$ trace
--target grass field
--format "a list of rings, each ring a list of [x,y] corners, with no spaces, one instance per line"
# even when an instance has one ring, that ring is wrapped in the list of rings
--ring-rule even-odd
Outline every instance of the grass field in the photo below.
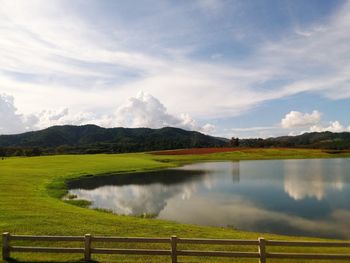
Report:
[[[260,159],[321,158],[350,157],[350,154],[328,154],[319,150],[273,149],[252,149],[240,151],[197,155],[159,155],[147,154],[93,155],[69,155],[23,158],[10,158],[0,161],[0,232],[8,231],[15,234],[81,235],[88,233],[95,235],[120,236],[168,237],[172,235],[183,237],[228,238],[255,239],[260,236],[277,239],[296,239],[290,237],[259,233],[246,232],[224,228],[197,226],[159,220],[115,215],[72,205],[62,201],[60,197],[66,193],[65,180],[86,175],[97,175],[114,172],[118,173],[151,170],[177,166],[184,163],[208,160],[237,160]],[[82,255],[27,254],[14,254],[14,258],[19,261],[32,262],[77,262],[82,259]],[[93,259],[105,262],[169,262],[169,258],[165,257],[115,256],[99,256],[93,255]],[[233,262],[227,259],[209,258],[180,258],[180,262]],[[245,260],[241,259],[234,262],[256,262],[256,260]],[[289,262],[313,262],[307,261],[295,260]],[[216,246],[219,251],[227,248]],[[311,249],[307,252],[316,251],[320,249]],[[161,245],[155,245],[152,247],[161,247]]]

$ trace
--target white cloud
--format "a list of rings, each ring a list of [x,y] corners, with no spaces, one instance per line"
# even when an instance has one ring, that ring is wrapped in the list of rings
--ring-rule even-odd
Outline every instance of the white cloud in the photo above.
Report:
[[[65,124],[78,125],[92,123],[100,124],[103,123],[103,118],[96,119],[95,115],[91,113],[87,113],[79,112],[72,115],[67,108],[58,110],[45,110],[38,113],[26,115],[26,114],[19,113],[15,105],[14,97],[5,94],[1,95],[0,93],[0,134],[12,134],[46,128],[50,126],[57,125],[67,125]]]
[[[279,67],[285,75],[294,78],[291,82],[279,89],[285,96],[305,92],[317,93],[332,99],[341,99],[350,98],[350,91],[348,84],[350,78],[348,72],[350,65],[349,61],[350,55],[350,46],[347,44],[350,40],[349,28],[350,24],[349,16],[350,12],[350,2],[348,1],[327,20],[304,28],[298,28],[295,35],[290,36],[277,42],[271,42],[263,47],[261,53],[271,58],[265,58],[275,67]]]
[[[343,85],[348,79],[347,68],[349,68],[348,25],[347,15],[350,10],[350,4],[346,4],[340,14],[331,19],[328,26],[316,25],[310,28],[302,28],[297,32],[307,32],[308,38],[302,34],[289,36],[279,41],[261,43],[255,56],[247,59],[239,65],[218,63],[211,60],[207,63],[186,57],[186,53],[179,52],[185,47],[174,49],[158,44],[157,53],[148,53],[142,50],[137,51],[126,48],[136,43],[131,43],[136,36],[125,36],[120,24],[112,25],[116,28],[112,35],[95,29],[94,24],[74,9],[68,7],[64,1],[31,1],[26,3],[15,1],[3,1],[0,13],[1,28],[0,51],[0,70],[29,74],[38,79],[34,82],[41,89],[37,92],[50,103],[78,110],[86,97],[103,93],[105,103],[111,105],[115,99],[106,93],[106,89],[113,89],[114,94],[123,99],[142,89],[154,95],[166,104],[172,112],[179,113],[179,102],[181,102],[181,109],[196,117],[225,117],[239,115],[263,102],[306,91],[318,91],[334,99],[350,96],[349,90]],[[25,100],[22,94],[31,81],[22,82],[20,77],[10,77],[6,74],[0,74],[0,83],[11,82],[11,86],[20,87],[16,92],[16,98],[26,102],[27,108],[36,107],[34,97]],[[287,86],[276,86],[273,90],[260,90],[256,87],[267,81],[286,78],[291,80]],[[226,4],[222,1],[204,0],[197,3],[204,8],[215,9]],[[66,100],[65,96],[60,96],[62,86],[69,92],[77,93],[75,100]],[[88,103],[93,107],[99,107],[99,99]],[[124,76],[130,72],[136,76],[126,80]],[[328,73],[320,75],[318,71],[326,69]],[[125,38],[129,42],[121,44],[120,40]],[[46,96],[47,90],[53,87],[49,92],[51,96]],[[303,69],[299,71],[299,65],[303,65]],[[345,92],[337,92],[340,88]],[[11,88],[6,86],[7,92]]]
[[[331,121],[328,126],[325,127],[321,125],[315,125],[311,127],[310,126],[310,131],[313,132],[322,132],[326,131],[335,132],[339,132],[350,131],[350,126],[347,128],[342,125],[339,121]]]
[[[311,113],[304,113],[297,111],[292,111],[285,115],[285,117],[281,120],[281,124],[283,128],[284,128],[307,127],[311,125],[313,125],[319,123],[321,119],[321,113],[316,110],[315,110]]]
[[[99,115],[92,112],[72,112],[67,108],[55,110],[44,110],[35,114],[27,115],[18,113],[14,103],[14,97],[6,95],[0,95],[0,134],[11,133],[17,133],[46,128],[55,125],[75,125],[94,124],[106,127],[130,127],[134,128],[138,127],[159,128],[168,126],[181,128],[189,130],[196,130],[208,134],[215,132],[215,126],[208,123],[202,126],[198,125],[196,121],[188,114],[184,113],[178,116],[168,113],[167,108],[156,98],[149,94],[141,91],[136,97],[130,97],[127,102],[118,107],[115,111],[105,115]]]
[[[306,132],[322,132],[326,131],[335,132],[339,132],[350,131],[350,126],[346,128],[346,127],[337,120],[326,123],[321,119],[322,114],[319,111],[315,110],[311,113],[304,113],[297,111],[292,111],[285,115],[285,116],[281,121],[281,127],[285,129],[294,129],[288,133],[292,136],[299,135]]]
[[[205,27],[181,8],[158,15],[164,20],[165,15],[171,15],[174,19],[178,31],[154,32],[152,28],[161,23],[154,17],[140,18],[138,31],[129,30],[130,21],[115,20],[109,21],[107,17],[101,17],[101,21],[105,23],[110,22],[112,30],[101,30],[94,21],[85,17],[83,12],[78,12],[73,3],[62,1],[1,1],[0,20],[0,78],[1,91],[15,95],[19,110],[23,113],[41,112],[49,108],[56,112],[63,108],[69,108],[69,113],[55,121],[48,120],[43,112],[40,127],[53,123],[84,123],[89,120],[99,121],[103,115],[103,124],[108,126],[110,112],[127,98],[133,96],[139,90],[144,90],[153,95],[165,104],[171,115],[167,115],[153,109],[164,118],[159,121],[143,118],[145,124],[173,123],[179,122],[184,127],[194,127],[193,118],[220,118],[238,116],[265,102],[304,92],[318,93],[332,99],[350,98],[350,90],[347,84],[350,80],[348,72],[350,68],[350,43],[349,25],[350,3],[346,3],[328,21],[289,32],[281,39],[259,41],[252,45],[254,56],[245,57],[242,61],[228,61],[226,54],[214,53],[213,58],[223,57],[220,59],[212,59],[207,53],[208,61],[194,59],[189,53],[202,50],[200,39],[206,38],[211,46],[212,32],[197,29]],[[225,9],[225,1],[205,0],[196,2],[205,13],[212,14]],[[169,38],[180,39],[175,43],[191,37],[193,44],[168,45]],[[223,34],[229,35],[232,29],[223,28]],[[268,85],[276,80],[286,84]],[[93,116],[85,116],[86,112],[94,112]],[[178,21],[187,26],[177,27]],[[184,111],[192,117],[181,116]]]
[[[202,132],[206,134],[211,134],[215,133],[216,129],[216,126],[208,123],[204,125],[200,130]]]
[[[167,109],[158,99],[147,93],[143,92],[139,92],[137,96],[129,98],[127,102],[119,107],[114,114],[115,118],[115,122],[114,122],[116,126],[131,127],[142,127],[159,128],[168,126],[184,128],[190,130],[197,130],[202,131],[206,133],[211,133],[215,130],[215,126],[208,124],[204,125],[203,127],[199,127],[194,119],[188,114],[182,114],[178,117],[168,113]]]
[[[83,112],[71,113],[68,108],[63,108],[65,109],[53,110],[46,110],[42,111],[37,114],[36,115],[39,121],[38,122],[35,128],[37,129],[40,128],[46,128],[55,125],[78,125],[95,123],[99,120],[96,120],[96,116],[92,113],[88,112]]]
[[[170,126],[170,123],[174,123],[178,124],[181,123],[181,120],[174,117],[168,113],[165,107],[159,100],[148,94],[141,92],[135,97],[129,98],[127,102],[123,105],[118,108],[115,114],[116,116],[116,123],[118,126],[133,127],[157,127]]]
[[[17,112],[17,109],[14,104],[14,97],[4,94],[0,94],[0,134],[16,133],[26,131],[31,129],[33,125],[37,124],[38,118],[33,115],[29,115],[25,116]]]
[[[38,109],[39,105],[33,102],[39,98],[47,105],[57,105],[56,109],[67,107],[82,110],[81,104],[101,109],[100,100],[109,105],[115,102],[115,96],[110,96],[108,90],[113,92],[118,98],[122,98],[119,102],[141,89],[153,94],[167,104],[170,110],[178,114],[184,111],[196,116],[211,116],[236,115],[265,100],[275,98],[274,92],[255,92],[252,86],[271,77],[273,73],[259,67],[240,68],[221,64],[198,62],[187,58],[178,50],[170,50],[166,48],[160,48],[153,54],[128,49],[104,34],[93,29],[93,25],[78,14],[70,12],[65,17],[66,7],[63,2],[54,1],[49,4],[45,1],[36,1],[26,5],[16,1],[5,1],[0,16],[1,24],[0,33],[3,37],[0,41],[0,83],[4,91],[14,94],[21,103],[22,109]],[[211,7],[220,5],[220,1],[205,1],[200,4]],[[34,91],[24,96],[23,90],[29,88]],[[136,75],[128,79],[124,79],[127,74]],[[181,111],[179,111],[179,102],[181,102]],[[67,96],[68,92],[74,96]],[[94,98],[98,94],[99,98]]]

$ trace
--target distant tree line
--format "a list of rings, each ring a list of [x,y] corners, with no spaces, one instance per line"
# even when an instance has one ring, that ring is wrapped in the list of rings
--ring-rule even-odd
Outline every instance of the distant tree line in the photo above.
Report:
[[[350,133],[345,132],[341,133],[321,132],[323,133],[307,133],[297,136],[285,136],[265,139],[261,138],[257,138],[241,139],[233,137],[230,139],[229,144],[230,147],[257,148],[269,148],[273,147],[288,148],[308,148],[336,150],[346,150],[350,149]]]
[[[44,155],[65,154],[84,154],[113,153],[141,152],[165,150],[191,148],[226,147],[259,148],[281,147],[300,148],[318,148],[332,150],[345,150],[350,149],[350,132],[338,133],[327,132],[315,133],[307,133],[297,136],[285,136],[265,139],[261,138],[252,138],[248,139],[233,137],[231,139],[219,138],[205,135],[197,132],[168,127],[159,129],[135,128],[115,128],[107,129],[92,125],[86,125],[84,126],[55,126],[39,131],[16,135],[4,135],[0,136],[0,158],[11,156],[27,156],[27,157]]]
[[[69,145],[62,145],[55,147],[0,147],[0,158],[14,156],[23,156],[28,157],[44,155],[71,154],[98,154],[103,153],[110,154],[134,152],[142,152],[164,150],[172,149],[191,148],[216,147],[225,147],[225,143],[216,145],[206,144],[195,139],[193,140],[185,142],[178,140],[148,140],[136,142],[134,141],[123,141],[116,143],[99,143],[91,144]]]
[[[26,148],[12,147],[0,147],[0,158],[8,157],[13,156],[27,156],[25,157],[39,156],[43,154],[43,149],[39,147],[30,147]]]

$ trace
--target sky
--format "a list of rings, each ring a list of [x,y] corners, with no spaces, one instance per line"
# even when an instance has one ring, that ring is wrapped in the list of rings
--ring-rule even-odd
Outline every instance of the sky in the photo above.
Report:
[[[264,137],[300,134],[304,132],[325,131],[341,132],[350,130],[350,1],[338,0],[190,0],[179,0],[175,1],[159,0],[116,1],[108,0],[0,0],[0,134],[12,134],[41,129],[54,125],[72,125],[95,124],[104,127],[145,127],[156,128],[171,126],[198,131],[215,136],[232,137]]]

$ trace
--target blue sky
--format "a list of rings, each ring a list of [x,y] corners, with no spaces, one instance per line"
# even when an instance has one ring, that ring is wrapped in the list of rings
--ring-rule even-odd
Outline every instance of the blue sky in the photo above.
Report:
[[[301,133],[311,131],[350,131],[350,85],[350,1],[294,0],[257,1],[241,0],[156,1],[40,0],[31,1],[0,0],[0,135],[44,128],[53,125],[94,123],[106,127],[126,126],[159,128],[165,126],[175,126],[219,136],[264,137]]]

